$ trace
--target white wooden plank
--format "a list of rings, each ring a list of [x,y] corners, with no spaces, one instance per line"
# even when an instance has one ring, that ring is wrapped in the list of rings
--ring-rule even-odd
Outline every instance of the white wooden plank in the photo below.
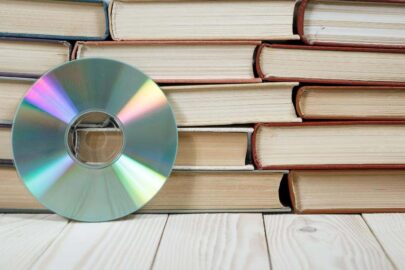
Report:
[[[167,215],[133,215],[121,220],[101,223],[83,223],[71,222],[63,232],[41,257],[34,266],[33,269],[128,269],[150,269],[154,257],[167,219]]]
[[[392,265],[379,244],[363,220],[360,215],[265,215],[265,224],[270,254],[272,269],[329,269],[379,269],[393,269]]]
[[[391,260],[398,269],[405,269],[405,214],[364,214],[363,217],[369,227],[376,237]]]
[[[11,269],[15,270],[20,269],[29,269],[32,264],[40,257],[62,231],[68,222],[64,219],[56,215],[44,214],[7,214],[0,217],[0,269]]]
[[[188,215],[171,215],[168,220],[156,258],[153,269],[158,270],[174,269],[179,270],[198,270],[205,269],[209,270],[222,269],[258,269],[269,269],[269,260],[266,245],[262,214],[190,214]]]

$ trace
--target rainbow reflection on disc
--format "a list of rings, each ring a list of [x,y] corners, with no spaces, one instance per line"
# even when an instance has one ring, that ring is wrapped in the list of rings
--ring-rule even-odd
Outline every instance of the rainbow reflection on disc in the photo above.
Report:
[[[178,137],[175,119],[172,111],[164,94],[154,82],[140,71],[124,63],[108,59],[94,58],[87,58],[66,63],[52,70],[36,81],[26,94],[19,107],[13,122],[12,137],[14,160],[19,175],[27,188],[42,205],[58,214],[71,219],[91,222],[113,220],[127,215],[140,209],[158,192],[170,175],[176,157]],[[108,155],[116,145],[119,150],[115,155]],[[99,148],[91,140],[101,143]]]

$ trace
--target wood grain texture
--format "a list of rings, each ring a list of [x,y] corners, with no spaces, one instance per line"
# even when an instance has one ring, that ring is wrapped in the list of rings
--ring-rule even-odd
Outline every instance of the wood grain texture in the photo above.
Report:
[[[29,269],[34,262],[39,258],[63,230],[68,223],[68,221],[56,215],[46,214],[8,214],[0,216],[0,269]]]
[[[405,214],[363,214],[363,217],[369,227],[382,246],[386,253],[394,264],[398,269],[405,269]]]
[[[156,258],[153,269],[155,270],[168,269],[184,270],[194,269],[196,270],[207,269],[213,270],[218,269],[269,269],[269,262],[263,225],[262,215],[258,214],[196,214],[192,215],[170,215],[166,227]]]
[[[348,215],[265,215],[265,224],[270,254],[272,269],[374,269],[393,269],[392,265],[379,244],[360,216]]]
[[[33,267],[33,269],[60,269],[63,265],[63,269],[135,269],[139,270],[146,269],[150,269],[154,257],[167,219],[167,215],[133,215],[122,220],[100,223],[83,223],[71,222],[61,235],[54,242]]]

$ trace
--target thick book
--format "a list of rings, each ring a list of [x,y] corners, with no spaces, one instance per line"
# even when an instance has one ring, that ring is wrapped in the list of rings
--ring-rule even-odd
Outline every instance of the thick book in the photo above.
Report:
[[[28,0],[4,0],[0,2],[0,22],[0,36],[9,37],[42,38],[51,39],[74,40],[98,40],[107,38],[109,34],[108,21],[107,4],[101,0],[68,0],[60,1],[38,0],[34,1]]]
[[[300,213],[320,213],[325,214],[329,213],[334,214],[376,212],[405,212],[405,170],[393,169],[363,169],[361,170],[294,170],[289,172],[289,187],[292,206],[295,212]]]
[[[256,166],[260,169],[300,169],[371,168],[405,168],[405,121],[349,121],[345,122],[314,122],[292,123],[273,123],[257,124],[252,139],[253,158]]]
[[[261,79],[256,77],[253,65],[255,52],[257,47],[262,42],[258,41],[116,41],[94,42],[77,42],[74,49],[73,55],[76,59],[80,59],[88,57],[101,57],[113,59],[127,63],[141,70],[154,80],[160,83],[228,83],[261,82]]]
[[[175,164],[175,168],[180,169],[202,169],[213,170],[217,169],[226,170],[253,170],[249,154],[249,147],[250,135],[253,130],[252,128],[180,128],[179,133],[178,150]],[[109,129],[89,128],[77,129],[74,148],[75,154],[79,160],[85,160],[91,163],[99,158],[106,159],[105,155],[119,151],[122,143],[118,134],[119,130]],[[0,126],[0,160],[4,163],[11,163],[13,158],[10,126]]]
[[[298,122],[302,120],[296,114],[292,100],[293,92],[293,88],[299,84],[296,83],[251,83],[247,84],[226,84],[194,85],[161,86],[170,104],[175,115],[176,121],[178,126],[209,126],[243,124],[250,124],[262,121],[271,122]],[[26,92],[35,80],[30,79],[16,78],[0,77],[0,123],[7,124],[11,123],[19,103]]]
[[[304,86],[299,89],[296,96],[296,109],[299,116],[304,119],[311,120],[405,120],[405,87],[383,86],[321,86]]]
[[[257,72],[262,79],[270,81],[294,81],[316,83],[341,84],[376,85],[405,85],[405,49],[391,49],[369,48],[317,46],[274,44],[264,44],[259,47],[257,54],[256,65]]]
[[[288,205],[288,189],[284,172],[256,171],[173,171],[165,184],[156,196],[143,208],[140,212],[160,212],[164,213],[187,212],[230,212],[234,211],[253,212],[290,212]],[[18,177],[15,168],[11,166],[0,166],[0,210],[5,211],[44,211],[44,207],[32,196]]]
[[[30,39],[16,39],[8,38],[6,39],[0,38],[0,76],[38,77],[49,70],[70,60],[71,47],[70,43],[63,41],[40,40]]]
[[[302,0],[297,13],[297,30],[302,40],[307,44],[328,45],[360,46],[375,47],[405,47],[405,2],[400,0],[384,0],[380,1],[374,0],[349,1],[345,0]]]
[[[286,0],[270,1],[256,0],[252,1],[228,0],[212,1],[208,0],[186,1],[158,0],[154,1],[122,0],[112,0],[110,4],[109,12],[111,35],[114,40],[215,40],[219,39],[228,40],[284,40],[299,39],[299,36],[293,33],[293,19],[295,4],[295,0]]]
[[[250,83],[248,84],[224,84],[169,86],[165,86],[161,87],[165,94],[175,114],[177,125],[182,126],[194,126],[246,124],[251,124],[264,121],[271,122],[301,122],[301,118],[297,117],[292,99],[293,93],[293,89],[299,83]]]

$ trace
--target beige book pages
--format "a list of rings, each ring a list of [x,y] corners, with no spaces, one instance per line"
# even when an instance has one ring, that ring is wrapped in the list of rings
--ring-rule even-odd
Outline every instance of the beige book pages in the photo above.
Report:
[[[120,40],[137,40],[194,39],[231,39],[278,40],[299,39],[293,32],[293,18],[295,1],[291,0],[267,1],[193,1],[120,1],[114,0],[110,8],[111,31],[113,39]]]
[[[24,79],[6,78],[2,77],[4,78],[0,78],[0,123],[11,123],[13,119],[18,106],[22,99],[24,95],[30,87],[34,81],[33,79]]]
[[[142,210],[142,212],[182,212],[186,211],[190,212],[209,211],[233,211],[237,210],[250,211],[286,211],[287,209],[281,204],[279,196],[279,189],[284,172],[220,171],[173,171],[171,175],[165,184],[159,192]],[[0,209],[37,210],[44,208],[29,192],[19,178],[14,167],[0,166]]]
[[[70,45],[67,43],[54,42],[34,41],[8,40],[0,39],[0,73],[8,73],[24,75],[41,75],[47,71],[69,60],[70,54]]]
[[[307,86],[300,89],[298,93],[298,100],[297,109],[303,118],[314,119],[401,119],[405,118],[405,88],[397,87],[356,87],[342,86],[338,87],[332,86]]]
[[[114,44],[106,42],[107,43],[78,43],[77,58],[79,59],[89,57],[104,57],[125,62],[141,70],[153,79],[159,81],[225,81],[234,80],[241,81],[254,79],[255,77],[252,65],[253,61],[253,57],[256,45],[250,44],[222,44],[214,43],[189,44],[185,43],[181,44],[127,44],[129,43]]]
[[[0,25],[0,32],[7,33],[42,35],[68,36],[83,37],[103,37],[106,31],[106,27],[107,23],[103,3],[99,2],[52,1],[46,0],[28,1],[30,0],[4,0],[0,2],[0,17],[2,22]]]
[[[318,0],[310,0],[305,10],[304,22],[304,36],[310,43],[317,42],[322,42],[346,44],[371,45],[405,46],[405,5],[402,3],[397,3],[386,1],[379,2],[361,1],[340,1]]]
[[[300,212],[322,210],[330,212],[349,211],[355,212],[386,211],[405,210],[405,170],[347,170],[343,171],[325,170],[318,171],[308,170],[294,170],[290,172],[291,190],[295,198],[295,203],[294,208]]]
[[[256,137],[256,152],[257,160],[264,166],[287,166],[291,167],[298,166],[335,165],[362,165],[405,164],[405,125],[375,124],[362,124],[358,125],[349,123],[346,125],[278,126],[262,126],[257,130]]]
[[[292,89],[297,83],[251,83],[247,84],[188,85],[165,86],[161,87],[167,98],[175,115],[178,126],[196,126],[243,124],[261,122],[299,122],[302,120],[297,117],[292,100]],[[0,105],[0,123],[11,123],[18,106],[22,98],[34,81],[29,79],[0,78],[0,99],[4,101]]]
[[[291,78],[297,80],[298,78],[309,79],[334,80],[345,80],[371,82],[405,82],[405,54],[388,52],[354,51],[340,51],[326,50],[290,48],[264,47],[259,58],[261,69],[265,77]]]
[[[182,126],[221,125],[254,123],[261,122],[299,122],[302,120],[297,117],[294,106],[292,102],[292,89],[298,83],[260,83],[256,84],[237,84],[213,85],[164,86],[162,88],[175,114],[177,125]]]

